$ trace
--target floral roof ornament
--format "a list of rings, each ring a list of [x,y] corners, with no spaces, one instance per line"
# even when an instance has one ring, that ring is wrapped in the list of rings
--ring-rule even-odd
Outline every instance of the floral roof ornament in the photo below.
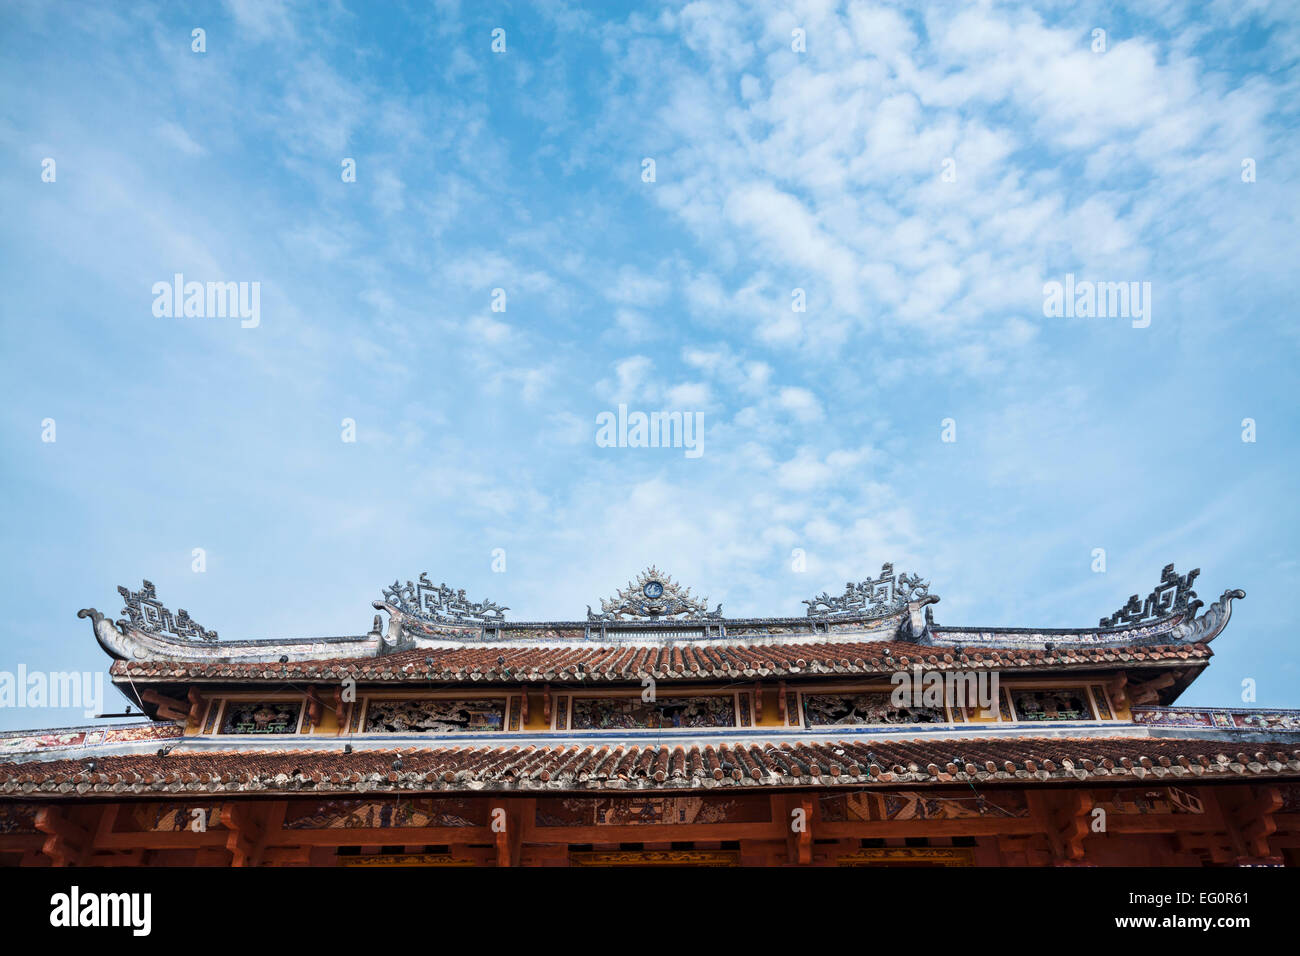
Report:
[[[644,570],[611,598],[601,600],[601,611],[598,615],[587,606],[587,618],[591,621],[610,621],[624,619],[653,620],[667,618],[682,620],[721,619],[721,603],[712,611],[708,611],[708,598],[695,599],[688,588],[682,587],[652,565]]]
[[[419,576],[418,582],[407,581],[404,586],[395,580],[393,584],[381,591],[385,600],[400,611],[418,619],[433,623],[480,623],[504,620],[504,611],[510,609],[489,600],[474,602],[467,600],[465,589],[453,589],[444,583],[434,586],[425,572]]]
[[[141,591],[133,592],[121,585],[117,589],[127,604],[121,612],[128,616],[118,622],[119,628],[130,628],[149,633],[169,634],[184,640],[218,641],[217,631],[208,631],[191,619],[185,609],[180,609],[175,616],[157,599],[155,585],[147,580],[143,580]]]
[[[884,563],[879,578],[869,578],[857,583],[847,581],[844,595],[832,596],[825,592],[801,602],[808,606],[807,617],[825,617],[836,616],[875,617],[886,616],[901,610],[911,602],[920,601],[935,603],[938,599],[929,594],[929,582],[923,582],[918,575],[894,574],[892,563]]]

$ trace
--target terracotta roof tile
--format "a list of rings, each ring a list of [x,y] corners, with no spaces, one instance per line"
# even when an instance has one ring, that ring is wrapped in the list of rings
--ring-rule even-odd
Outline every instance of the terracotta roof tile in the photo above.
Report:
[[[163,793],[426,792],[449,790],[514,790],[689,789],[739,786],[920,785],[1036,779],[1046,782],[1096,778],[1110,782],[1277,776],[1300,777],[1300,750],[1258,743],[1239,753],[1223,741],[1175,738],[1051,738],[970,739],[652,746],[451,747],[342,751],[299,750],[202,752],[98,757],[92,771],[88,759],[0,764],[0,796],[53,795],[147,795]]]
[[[364,681],[442,681],[595,683],[602,681],[633,681],[648,676],[661,680],[716,676],[768,677],[795,674],[888,674],[917,662],[930,669],[1001,669],[1084,666],[1117,660],[1140,663],[1182,662],[1207,659],[1213,654],[1207,645],[1139,645],[1127,647],[1060,647],[1049,651],[1014,648],[982,648],[970,655],[903,643],[825,643],[714,646],[685,644],[659,648],[591,647],[569,648],[483,646],[448,649],[417,649],[381,657],[310,660],[278,664],[205,661],[116,661],[111,668],[112,675],[139,681],[198,680],[338,680],[348,677]]]

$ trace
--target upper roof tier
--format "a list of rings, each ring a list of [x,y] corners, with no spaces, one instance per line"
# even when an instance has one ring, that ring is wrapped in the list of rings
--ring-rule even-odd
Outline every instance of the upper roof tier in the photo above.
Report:
[[[820,594],[803,602],[808,610],[801,617],[729,618],[652,566],[579,621],[507,622],[506,608],[489,601],[471,602],[463,591],[432,583],[424,573],[417,582],[393,583],[372,606],[390,615],[386,630],[378,613],[367,635],[222,642],[181,609],[174,615],[159,601],[153,584],[146,580],[140,592],[118,587],[125,601],[124,618],[114,622],[94,608],[82,609],[77,616],[91,618],[97,639],[110,656],[123,661],[260,662],[314,661],[378,657],[405,651],[489,646],[567,649],[622,645],[658,647],[688,643],[704,648],[748,646],[885,642],[938,647],[997,647],[1051,650],[1060,647],[1208,644],[1227,625],[1233,598],[1244,598],[1244,591],[1228,590],[1198,617],[1202,604],[1191,587],[1200,569],[1179,576],[1170,564],[1163,569],[1160,581],[1143,602],[1136,594],[1114,614],[1090,628],[958,627],[935,624],[931,608],[940,600],[918,576],[896,573],[886,563],[878,577],[847,583],[843,595]]]

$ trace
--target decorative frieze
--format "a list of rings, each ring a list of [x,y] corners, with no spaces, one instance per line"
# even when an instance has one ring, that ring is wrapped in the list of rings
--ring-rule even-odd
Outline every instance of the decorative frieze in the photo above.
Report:
[[[397,581],[382,591],[384,600],[400,611],[417,619],[432,623],[497,623],[504,620],[504,611],[510,610],[491,601],[471,602],[463,589],[455,590],[445,584],[433,585],[426,573],[422,573],[416,583],[408,580],[404,586]]]
[[[851,615],[858,617],[882,617],[901,611],[911,602],[929,600],[929,582],[923,582],[918,575],[901,574],[895,575],[892,563],[884,563],[879,577],[866,579],[860,582],[847,582],[843,595],[833,596],[825,592],[803,602],[807,607],[807,617],[833,617]]]
[[[731,795],[717,797],[693,795],[669,796],[654,794],[640,794],[626,797],[559,797],[539,799],[536,804],[535,823],[537,827],[560,827],[662,825],[668,824],[751,823],[766,822],[771,819],[771,800],[765,796]]]
[[[366,710],[365,731],[369,733],[427,733],[492,732],[504,730],[507,701],[503,698],[489,699],[438,699],[370,700]]]
[[[220,733],[230,735],[265,734],[294,734],[297,730],[303,707],[303,701],[247,701],[227,700],[220,725]]]
[[[185,609],[179,609],[175,616],[157,599],[154,583],[144,579],[141,591],[133,592],[121,585],[117,589],[127,605],[121,611],[127,617],[117,623],[122,627],[130,627],[142,632],[169,635],[185,640],[217,641],[218,637],[216,630],[207,630],[191,619]]]
[[[913,706],[895,707],[891,699],[891,691],[870,691],[857,693],[827,694],[801,694],[806,726],[873,725],[929,723],[943,723],[948,721],[946,709],[942,707]]]
[[[574,698],[573,713],[570,729],[602,729],[732,727],[737,726],[736,704],[733,695],[726,696],[666,697],[647,702],[638,697],[614,698]]]
[[[1300,710],[1172,707],[1144,707],[1133,709],[1133,720],[1139,724],[1158,727],[1196,727],[1260,731],[1300,732]]]
[[[1131,595],[1127,603],[1109,617],[1100,618],[1099,627],[1108,628],[1138,624],[1171,616],[1175,613],[1189,610],[1192,616],[1203,603],[1198,600],[1192,585],[1200,573],[1199,567],[1182,576],[1176,574],[1172,563],[1162,569],[1160,582],[1143,602],[1136,593]]]
[[[1091,720],[1095,716],[1091,707],[1087,687],[1067,687],[1061,688],[1037,690],[1010,688],[1009,692],[1017,721]]]
[[[447,827],[467,828],[487,825],[489,808],[480,801],[452,798],[418,798],[361,801],[338,799],[291,805],[282,826],[288,830],[369,829]]]

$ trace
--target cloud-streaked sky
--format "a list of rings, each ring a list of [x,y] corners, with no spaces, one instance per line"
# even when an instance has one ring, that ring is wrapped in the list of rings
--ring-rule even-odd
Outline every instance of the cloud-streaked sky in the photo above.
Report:
[[[217,6],[9,3],[0,14],[0,254],[5,500],[0,670],[104,670],[108,663],[76,609],[120,610],[115,585],[155,581],[161,599],[229,639],[365,632],[382,585],[421,573],[509,606],[514,619],[576,619],[652,561],[732,615],[802,614],[800,599],[877,573],[885,560],[930,579],[944,624],[1085,627],[1154,585],[1165,562],[1201,568],[1200,597],[1246,589],[1211,666],[1180,702],[1239,706],[1243,678],[1256,680],[1259,706],[1300,706],[1294,638],[1297,302],[1300,11],[1290,2],[920,6],[704,2],[667,6],[335,3],[317,6],[244,0]],[[619,406],[703,412],[705,452],[596,446],[596,416]],[[191,280],[260,282],[261,320],[155,317],[151,286],[178,273]],[[1151,282],[1152,320],[1043,317],[1045,282],[1079,279]],[[84,723],[79,711],[0,711],[0,727]],[[192,29],[206,30],[206,53],[191,52]],[[193,548],[206,551],[206,572],[191,571]],[[1107,572],[1093,572],[1093,549],[1105,548]]]

